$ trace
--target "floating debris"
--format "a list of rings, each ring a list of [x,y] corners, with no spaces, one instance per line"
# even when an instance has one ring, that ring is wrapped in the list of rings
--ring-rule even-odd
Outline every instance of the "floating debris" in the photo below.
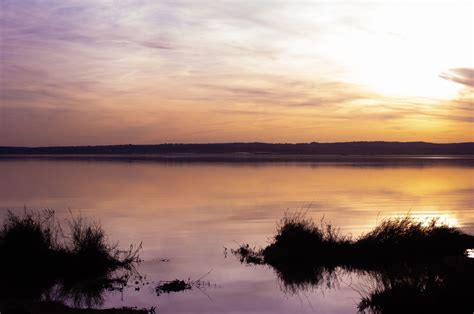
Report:
[[[170,281],[159,281],[155,289],[158,296],[164,293],[180,292],[181,291],[190,290],[196,288],[204,294],[211,299],[209,295],[204,292],[205,289],[211,287],[217,287],[217,284],[212,284],[208,281],[201,280],[211,273],[211,270],[196,280],[191,280],[189,277],[187,281],[177,279]]]
[[[164,293],[169,293],[183,291],[192,289],[192,282],[188,281],[187,283],[183,280],[174,279],[176,280],[168,281],[160,281],[155,289],[155,290],[158,296]]]

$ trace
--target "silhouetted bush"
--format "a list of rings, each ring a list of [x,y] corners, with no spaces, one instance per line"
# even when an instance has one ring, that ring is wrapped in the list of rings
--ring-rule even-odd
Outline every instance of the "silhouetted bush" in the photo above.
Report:
[[[283,291],[292,293],[317,288],[331,288],[337,286],[339,275],[347,271],[365,275],[375,280],[377,286],[362,298],[358,306],[359,311],[367,313],[430,313],[447,312],[472,313],[474,309],[472,298],[472,284],[474,280],[474,261],[465,256],[466,249],[474,247],[474,237],[464,233],[460,229],[440,224],[438,220],[420,221],[409,216],[384,220],[371,231],[355,240],[340,234],[339,230],[323,222],[318,226],[311,219],[300,214],[285,216],[278,225],[276,234],[270,244],[262,249],[251,248],[248,244],[243,244],[231,252],[240,258],[241,262],[249,264],[268,265],[272,267],[283,285]]]
[[[252,249],[248,244],[244,244],[232,252],[248,263],[276,265],[291,264],[299,265],[308,264],[312,265],[316,263],[326,265],[356,267],[373,263],[400,261],[414,259],[425,259],[455,255],[462,256],[468,248],[474,247],[474,236],[466,234],[457,228],[447,226],[434,219],[430,221],[421,221],[409,216],[384,220],[371,231],[355,240],[341,234],[339,230],[331,225],[322,221],[320,225],[315,224],[314,221],[302,214],[286,215],[278,224],[276,235],[268,246],[262,249]]]
[[[141,247],[135,248],[132,246],[127,250],[123,251],[118,249],[116,244],[109,244],[106,239],[105,233],[100,225],[96,223],[89,223],[80,217],[74,219],[70,222],[71,238],[71,242],[67,248],[69,254],[69,258],[76,268],[83,274],[99,274],[120,268],[130,269],[134,263],[138,262],[139,258],[138,253]]]
[[[132,246],[127,250],[123,251],[119,250],[116,245],[109,244],[106,240],[105,233],[99,224],[85,221],[82,217],[74,218],[70,221],[70,236],[65,235],[61,227],[54,218],[54,212],[49,210],[34,214],[26,212],[22,217],[9,212],[0,231],[0,265],[6,266],[1,269],[10,269],[20,267],[26,267],[21,269],[21,273],[26,273],[30,276],[39,271],[45,275],[51,275],[70,276],[78,276],[103,274],[121,268],[130,269],[139,259],[138,254],[140,247],[136,248]]]
[[[26,253],[38,256],[42,256],[49,252],[58,249],[50,222],[52,215],[50,211],[46,211],[41,215],[34,215],[27,212],[24,217],[19,217],[10,212],[9,211],[4,222],[3,227],[0,233],[0,248],[3,253],[11,253],[9,254],[2,254],[2,259],[14,258],[16,256],[10,254],[21,254]]]
[[[139,261],[139,247],[130,246],[128,250],[119,250],[117,244],[111,244],[107,242],[105,233],[99,224],[88,222],[80,217],[72,218],[69,224],[69,233],[65,232],[56,220],[52,210],[46,210],[36,213],[26,212],[21,216],[8,212],[0,231],[0,274],[2,281],[0,288],[0,311],[11,303],[23,305],[25,302],[29,304],[39,301],[45,296],[49,296],[53,301],[72,300],[75,305],[89,307],[101,304],[102,300],[102,293],[106,290],[121,290],[126,283],[128,278],[136,272],[134,267]]]
[[[349,238],[341,235],[340,231],[322,220],[320,225],[315,224],[311,219],[300,213],[295,214],[286,214],[277,227],[277,232],[271,244],[262,250],[261,254],[265,263],[272,264],[283,264],[296,261],[300,264],[308,263],[312,264],[315,259],[330,262],[336,262],[335,259],[341,255],[351,242]]]
[[[463,255],[466,250],[474,246],[474,237],[464,233],[457,228],[448,226],[441,223],[436,219],[425,221],[416,220],[409,216],[398,218],[393,218],[384,220],[371,231],[358,239],[354,244],[356,250],[362,254],[367,254],[379,258],[401,259],[402,258],[429,258],[454,255]]]

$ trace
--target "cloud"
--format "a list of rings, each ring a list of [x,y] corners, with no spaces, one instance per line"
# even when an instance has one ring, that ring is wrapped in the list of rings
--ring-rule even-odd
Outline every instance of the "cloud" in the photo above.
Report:
[[[455,69],[450,69],[448,72],[440,74],[440,77],[466,86],[470,88],[474,88],[474,68],[453,68]]]
[[[439,124],[471,123],[471,102],[468,98],[444,103],[396,99],[380,94],[350,75],[355,62],[366,73],[366,65],[381,64],[380,71],[367,72],[375,82],[403,82],[383,67],[387,60],[378,48],[393,39],[384,32],[401,31],[400,36],[413,34],[408,26],[405,35],[397,23],[383,29],[374,28],[375,4],[367,5],[326,1],[317,2],[261,1],[208,1],[170,0],[156,1],[134,0],[113,1],[65,0],[3,0],[0,18],[0,132],[0,144],[30,143],[34,145],[53,144],[78,144],[130,142],[195,141],[306,141],[371,136],[385,126],[409,119],[415,120],[414,125],[400,127],[400,134],[409,134],[419,120],[432,120]],[[473,87],[472,68],[456,68],[444,75],[446,79]],[[436,44],[446,39],[442,34],[435,37]],[[433,63],[439,64],[436,58],[423,58]],[[398,68],[401,58],[391,62]],[[438,82],[437,74],[441,71],[436,69],[433,76]],[[433,127],[430,134],[441,131]],[[410,54],[405,60],[417,59]],[[461,129],[456,134],[467,133]]]

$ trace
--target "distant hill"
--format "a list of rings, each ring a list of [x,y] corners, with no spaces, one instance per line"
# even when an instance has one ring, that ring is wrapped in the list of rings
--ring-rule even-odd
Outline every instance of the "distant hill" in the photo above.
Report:
[[[0,147],[0,155],[15,154],[27,155],[42,154],[53,155],[72,154],[76,155],[85,154],[264,154],[287,155],[474,155],[474,142],[441,144],[422,142],[356,142],[322,143],[272,144],[256,142],[254,143],[227,143],[205,144],[168,144],[146,145],[119,145],[97,146],[73,146],[51,147]]]

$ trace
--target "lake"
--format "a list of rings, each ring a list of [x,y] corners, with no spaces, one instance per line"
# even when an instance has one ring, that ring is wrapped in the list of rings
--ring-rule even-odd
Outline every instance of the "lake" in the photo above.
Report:
[[[342,273],[336,286],[331,289],[316,288],[299,291],[287,291],[270,267],[262,266],[251,267],[242,264],[228,251],[245,242],[258,247],[266,244],[274,233],[277,223],[285,213],[303,211],[317,221],[324,220],[340,227],[342,232],[357,236],[369,230],[384,218],[409,214],[421,218],[440,217],[441,221],[474,234],[474,167],[471,163],[441,160],[400,162],[343,162],[318,161],[308,162],[155,162],[151,160],[106,160],[0,159],[0,206],[2,216],[9,210],[16,212],[47,208],[55,209],[58,219],[62,221],[73,215],[81,215],[90,219],[100,221],[112,242],[118,241],[124,249],[131,243],[143,245],[139,270],[149,284],[132,284],[121,293],[111,292],[104,296],[102,307],[136,306],[140,308],[156,306],[158,313],[351,313],[357,311],[357,303],[367,286],[369,278],[352,273]],[[201,278],[210,284],[198,289],[157,296],[153,284],[161,280],[186,279],[195,280]]]

